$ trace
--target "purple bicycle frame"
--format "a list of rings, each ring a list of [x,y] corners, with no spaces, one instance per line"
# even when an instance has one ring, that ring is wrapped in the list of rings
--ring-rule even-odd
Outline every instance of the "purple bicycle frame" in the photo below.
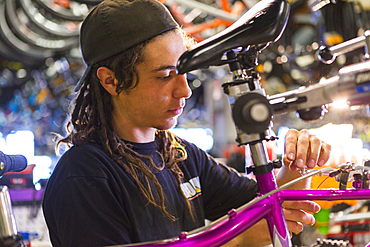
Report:
[[[269,229],[271,240],[274,246],[284,247],[288,247],[292,246],[281,204],[283,201],[302,200],[324,200],[328,201],[341,200],[359,200],[370,199],[370,189],[357,189],[337,190],[333,189],[317,190],[278,190],[276,181],[274,171],[268,173],[255,176],[259,187],[260,196],[236,210],[234,209],[230,210],[227,215],[212,223],[210,226],[201,228],[189,233],[183,232],[177,238],[120,246],[133,246],[158,247],[169,246],[180,247],[191,246],[202,247],[221,246],[245,231],[262,219],[266,219]],[[254,163],[264,162],[266,155],[263,143],[258,143],[250,146]]]

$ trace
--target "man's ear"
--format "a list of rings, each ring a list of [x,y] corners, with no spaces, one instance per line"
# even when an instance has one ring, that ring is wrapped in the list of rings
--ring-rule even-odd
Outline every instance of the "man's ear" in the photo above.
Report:
[[[99,67],[97,71],[97,76],[99,79],[101,84],[106,90],[106,91],[112,95],[117,95],[116,89],[118,80],[115,77],[114,72],[109,69],[105,67]]]

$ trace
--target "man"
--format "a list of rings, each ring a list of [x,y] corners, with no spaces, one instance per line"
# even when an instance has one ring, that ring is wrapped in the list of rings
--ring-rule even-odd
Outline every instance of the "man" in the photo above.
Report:
[[[173,135],[168,129],[176,125],[177,118],[181,113],[187,99],[191,94],[185,75],[176,74],[176,62],[190,45],[187,38],[164,6],[155,0],[106,0],[97,6],[86,18],[81,26],[80,45],[87,68],[77,87],[78,95],[73,104],[73,109],[68,127],[70,134],[57,144],[74,145],[62,156],[49,180],[45,193],[43,208],[53,246],[103,246],[148,241],[178,236],[181,231],[187,231],[203,226],[205,219],[216,220],[232,208],[236,208],[257,196],[256,183],[221,164],[192,144]],[[322,165],[328,160],[330,147],[305,131],[300,132],[292,130],[287,135],[285,166],[277,178],[283,183],[300,175],[295,170],[304,166],[314,167],[318,163]],[[314,218],[303,210],[314,212],[319,210],[318,205],[312,202],[298,202],[285,204],[289,229],[296,232],[302,230],[301,222],[313,224]],[[189,186],[195,188],[194,193],[189,193]],[[242,244],[253,244],[254,238]]]

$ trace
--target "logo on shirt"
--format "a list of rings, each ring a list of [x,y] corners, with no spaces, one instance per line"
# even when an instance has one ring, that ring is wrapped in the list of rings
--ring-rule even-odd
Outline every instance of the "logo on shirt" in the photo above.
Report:
[[[187,182],[181,184],[181,188],[184,194],[188,200],[192,200],[200,195],[201,195],[201,189],[199,177],[198,176],[196,177],[191,179]]]

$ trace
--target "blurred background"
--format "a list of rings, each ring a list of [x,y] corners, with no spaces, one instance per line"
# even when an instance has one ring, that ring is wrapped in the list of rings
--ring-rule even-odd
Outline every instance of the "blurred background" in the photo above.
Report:
[[[0,179],[0,183],[9,186],[19,230],[33,246],[50,246],[47,231],[40,208],[44,187],[59,157],[55,152],[55,139],[57,135],[66,135],[65,127],[69,111],[69,102],[75,97],[74,87],[85,68],[81,58],[78,42],[79,27],[84,17],[100,0],[0,0],[0,150],[7,154],[24,154],[31,165],[24,172],[6,175]],[[259,64],[255,69],[260,73],[262,85],[268,95],[272,95],[318,83],[322,79],[336,75],[343,66],[364,61],[365,52],[363,47],[340,56],[332,64],[324,64],[316,58],[320,46],[332,46],[363,35],[365,31],[370,29],[370,0],[292,0],[290,18],[285,31],[280,40],[264,49],[259,56]],[[223,92],[222,84],[233,79],[226,65],[193,72],[187,77],[193,92],[173,132],[194,143],[204,150],[242,172],[250,160],[243,148],[237,146],[235,141],[236,135],[228,101]],[[267,145],[270,158],[281,158],[284,145],[282,141],[288,128],[308,129],[333,146],[332,158],[327,165],[337,165],[347,161],[361,164],[369,157],[370,139],[369,106],[351,107],[344,101],[331,103],[325,116],[317,121],[303,121],[293,113],[274,116],[272,129],[280,140]],[[227,28],[258,1],[254,0],[162,0],[182,27],[199,42]],[[353,246],[362,246],[370,241],[369,223],[366,217],[333,223],[338,212],[367,212],[367,202],[320,202],[324,212],[317,215],[317,223],[295,237],[297,245],[309,245],[315,242],[317,236],[349,240]],[[321,178],[313,178],[313,188],[338,187],[336,180]]]

